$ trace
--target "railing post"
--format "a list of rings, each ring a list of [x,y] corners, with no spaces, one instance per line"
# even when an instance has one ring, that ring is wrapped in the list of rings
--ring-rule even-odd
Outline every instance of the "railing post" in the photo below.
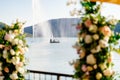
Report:
[[[60,75],[57,75],[57,80],[60,80]]]

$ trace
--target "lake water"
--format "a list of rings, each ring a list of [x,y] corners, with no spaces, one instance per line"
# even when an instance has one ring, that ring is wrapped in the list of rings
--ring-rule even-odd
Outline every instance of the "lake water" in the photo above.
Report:
[[[77,40],[77,38],[58,38],[60,42],[61,43],[49,43],[49,39],[47,38],[27,38],[27,41],[29,45],[29,50],[26,54],[26,56],[29,60],[29,64],[27,66],[28,69],[37,70],[43,71],[54,72],[62,73],[73,74],[74,69],[73,68],[70,64],[69,66],[69,61],[76,60],[74,59],[78,58],[78,56],[75,49],[72,48],[72,44],[73,46]],[[119,55],[115,53],[114,55],[113,53],[113,60],[115,64],[114,68],[116,71],[120,71],[120,66],[119,68],[120,64],[119,65],[120,61],[120,55]]]

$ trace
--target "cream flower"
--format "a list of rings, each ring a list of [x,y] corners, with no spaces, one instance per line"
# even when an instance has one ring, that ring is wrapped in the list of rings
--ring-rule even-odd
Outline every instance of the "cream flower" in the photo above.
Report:
[[[21,39],[20,41],[19,39],[18,44],[22,46],[23,45],[23,41]]]
[[[28,47],[24,47],[25,52],[28,52]]]
[[[22,67],[16,67],[16,69],[19,73],[24,74],[25,72],[24,68]]]
[[[11,79],[14,80],[18,79],[18,76],[16,72],[13,72],[10,76]]]
[[[88,44],[92,42],[92,36],[90,35],[86,35],[84,40],[86,44]]]
[[[89,54],[87,57],[86,63],[87,62],[89,64],[94,65],[92,64],[96,64],[96,59],[93,54]]]
[[[102,63],[100,64],[99,65],[99,66],[101,70],[105,70],[107,68],[106,64]]]
[[[96,69],[97,69],[97,64],[93,65],[93,68]]]
[[[108,68],[109,69],[104,70],[103,73],[104,75],[109,77],[110,76],[114,73],[113,72],[112,70]]]
[[[102,39],[107,42],[109,41],[109,36],[108,38],[107,36]]]
[[[104,40],[99,40],[99,44],[101,48],[105,48],[109,46],[108,42],[107,42]]]
[[[3,58],[5,58],[5,60],[8,56],[7,50],[3,50]]]
[[[90,32],[95,33],[96,33],[98,28],[97,27],[96,25],[90,25],[89,30]]]
[[[4,76],[0,76],[0,80],[4,80]]]
[[[18,57],[12,57],[12,62],[14,65],[19,64],[20,60],[20,58]]]
[[[16,38],[12,40],[12,45],[17,45],[19,41],[19,40],[20,39]]]
[[[102,75],[99,71],[96,75],[96,79],[99,80],[102,78]]]
[[[99,39],[99,35],[97,34],[95,34],[92,36],[94,40],[98,40]]]
[[[10,51],[11,55],[15,55],[15,51],[12,49],[10,49]]]

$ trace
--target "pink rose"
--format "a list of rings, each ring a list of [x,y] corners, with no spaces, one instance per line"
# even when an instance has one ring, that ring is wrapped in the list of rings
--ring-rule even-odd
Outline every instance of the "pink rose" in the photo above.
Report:
[[[87,19],[84,24],[85,24],[85,25],[88,29],[92,24],[91,20],[89,19]]]
[[[109,57],[108,58],[107,60],[109,64],[110,63],[112,62],[112,57],[111,56]]]
[[[6,34],[4,37],[4,39],[8,41],[12,41],[13,38],[14,40],[15,35],[13,34]]]
[[[81,68],[83,72],[86,72],[87,70],[87,66],[86,65],[82,65],[82,68]]]
[[[9,41],[10,39],[10,35],[8,34],[6,34],[4,38],[4,39]]]
[[[5,67],[4,70],[7,74],[9,71],[8,67]]]
[[[103,71],[103,73],[104,75],[109,77],[110,76],[114,73],[113,72],[111,69],[107,69]]]
[[[111,29],[107,26],[102,26],[104,27],[99,28],[99,31],[105,36],[111,36],[112,34],[112,33]]]
[[[18,65],[20,67],[24,66],[23,65],[23,62],[19,62]]]

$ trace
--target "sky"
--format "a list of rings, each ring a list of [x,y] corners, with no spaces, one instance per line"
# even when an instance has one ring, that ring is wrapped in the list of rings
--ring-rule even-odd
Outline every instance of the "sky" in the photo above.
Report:
[[[71,17],[69,13],[69,11],[73,9],[74,7],[78,7],[78,5],[76,6],[73,5],[69,7],[70,6],[66,6],[66,4],[67,0],[0,0],[0,22],[3,22],[10,25],[11,23],[15,22],[16,19],[19,19],[19,21],[26,22],[25,26],[29,26],[34,24],[33,23],[39,22],[51,19],[60,18],[66,18]],[[110,15],[114,15],[116,19],[117,18],[120,19],[120,5],[116,5],[104,3],[103,5],[103,9],[102,11],[103,15],[107,16]]]

